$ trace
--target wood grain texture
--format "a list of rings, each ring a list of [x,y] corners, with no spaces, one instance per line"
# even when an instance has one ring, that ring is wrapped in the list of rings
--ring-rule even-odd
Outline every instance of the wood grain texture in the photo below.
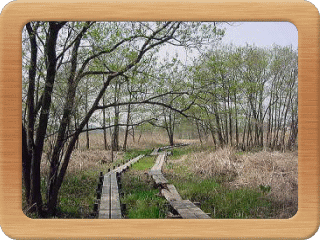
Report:
[[[0,73],[0,93],[1,97],[0,112],[0,223],[3,231],[11,238],[129,238],[184,238],[188,239],[237,238],[261,237],[266,238],[308,238],[316,231],[319,225],[319,11],[310,3],[302,0],[298,1],[232,1],[197,1],[193,0],[175,1],[106,1],[83,2],[79,1],[54,1],[50,2],[40,1],[18,1],[9,3],[2,12],[0,18],[0,52],[1,56]],[[299,211],[292,219],[278,220],[218,220],[214,219],[206,220],[175,219],[153,220],[102,220],[98,219],[76,220],[64,220],[60,219],[42,220],[28,219],[21,210],[21,180],[22,176],[21,149],[21,61],[21,32],[24,25],[29,21],[74,20],[120,21],[124,20],[141,21],[173,20],[194,21],[289,21],[297,27],[299,34],[299,134]]]

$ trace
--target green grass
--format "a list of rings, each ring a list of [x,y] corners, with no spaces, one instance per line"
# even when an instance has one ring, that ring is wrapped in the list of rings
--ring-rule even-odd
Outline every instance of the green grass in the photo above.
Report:
[[[184,146],[175,148],[168,150],[172,152],[172,156],[170,156],[170,159],[177,159],[184,155],[189,154],[194,152],[198,152],[207,150],[211,149],[212,151],[213,147],[208,146],[194,145],[190,145],[188,146]]]
[[[78,175],[68,175],[66,176],[60,191],[59,197],[58,218],[93,218],[93,207],[96,197],[95,188],[96,190],[99,177],[99,171],[91,171],[87,170]]]
[[[131,150],[125,154],[124,159],[119,159],[116,161],[108,165],[104,165],[98,169],[93,169],[81,172],[76,175],[72,174],[67,174],[62,185],[59,196],[58,218],[93,218],[93,206],[96,199],[96,190],[101,170],[105,174],[108,168],[113,168],[113,166],[117,166],[122,164],[125,158],[125,161],[129,160],[141,154],[147,154],[149,150],[142,151],[138,150]],[[147,157],[144,161],[140,161],[132,166],[134,167],[138,167],[142,169],[151,165],[153,166],[154,158]]]
[[[112,168],[112,165],[117,165],[119,161],[110,164],[100,165],[92,169],[85,170],[78,173],[67,173],[64,178],[64,180],[60,189],[58,197],[58,203],[56,215],[52,218],[66,218],[70,219],[77,218],[94,218],[93,211],[93,206],[96,199],[96,189],[99,181],[100,171],[106,173],[108,168]],[[46,204],[46,178],[42,176],[41,181],[41,188],[43,203]],[[27,216],[31,218],[38,218],[40,217],[33,213],[27,213]],[[25,205],[24,190],[23,190],[23,209]]]
[[[127,149],[127,150],[124,155],[123,160],[127,161],[136,157],[140,155],[149,155],[152,151],[152,149],[147,149],[143,150],[137,149]]]
[[[218,178],[203,178],[192,173],[187,165],[169,164],[166,168],[166,177],[170,182],[174,184],[183,199],[188,199],[193,202],[200,202],[202,211],[210,214],[212,218],[227,218],[231,219],[246,218],[271,218],[273,213],[272,204],[265,196],[263,192],[259,189],[251,189],[247,188],[235,189],[229,189],[224,182],[223,182]]]
[[[138,219],[144,218],[148,219],[161,218],[165,218],[167,211],[166,200],[162,197],[158,196],[159,190],[153,188],[153,182],[146,173],[154,164],[155,160],[155,157],[143,157],[138,163],[134,164],[130,170],[121,176],[123,197],[121,197],[121,203],[126,204],[125,218]]]
[[[160,192],[156,189],[148,189],[148,187],[144,187],[144,188],[139,190],[132,193],[127,194],[122,201],[124,203],[127,205],[127,209],[126,214],[127,218],[134,219],[141,219],[146,218],[148,219],[163,218],[166,216],[165,203],[166,203],[165,199],[158,197],[156,193]]]
[[[155,161],[155,156],[148,156],[146,157],[145,157],[136,163],[132,166],[132,169],[137,170],[147,170],[149,169],[154,165]]]

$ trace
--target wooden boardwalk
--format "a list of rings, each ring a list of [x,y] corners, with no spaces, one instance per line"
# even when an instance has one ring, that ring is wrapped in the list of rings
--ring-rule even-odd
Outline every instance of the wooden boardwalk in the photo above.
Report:
[[[117,219],[121,218],[121,210],[118,185],[116,174],[115,172],[109,172],[111,173],[105,175],[104,178],[101,197],[99,213],[99,218],[112,219]]]
[[[162,174],[161,170],[162,166],[166,160],[167,154],[166,156],[166,152],[163,152],[159,154],[156,160],[156,162],[154,166],[153,166],[149,172],[149,173],[152,177],[156,185],[159,187],[159,185],[163,185],[168,183],[168,181]]]
[[[101,198],[100,202],[98,218],[101,219],[119,219],[122,217],[121,210],[119,191],[117,176],[128,169],[131,165],[135,163],[145,155],[141,155],[131,160],[125,164],[120,166],[109,172],[104,175],[102,189]]]
[[[149,155],[153,156],[158,155],[159,149],[160,148],[154,148],[153,152]]]
[[[155,183],[160,189],[161,194],[165,197],[170,204],[182,218],[189,219],[212,219],[206,214],[199,208],[189,200],[183,200],[176,189],[173,184],[168,184],[168,180],[163,176],[161,170],[162,166],[166,160],[167,155],[165,152],[159,154],[154,165],[149,172],[152,177]]]

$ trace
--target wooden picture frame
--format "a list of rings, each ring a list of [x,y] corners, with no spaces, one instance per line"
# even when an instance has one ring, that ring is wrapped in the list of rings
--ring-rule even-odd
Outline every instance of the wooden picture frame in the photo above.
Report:
[[[274,1],[270,0],[262,1],[231,1],[205,0],[199,2],[195,0],[163,0],[149,1],[143,0],[129,1],[125,0],[111,1],[98,0],[92,2],[86,1],[58,0],[56,1],[15,1],[4,7],[0,17],[0,53],[1,59],[0,92],[1,96],[0,113],[0,223],[3,231],[11,238],[111,238],[117,239],[122,238],[132,239],[137,238],[171,238],[200,239],[223,238],[309,238],[316,232],[319,226],[319,86],[319,12],[311,3],[302,0],[288,1],[282,0]],[[67,219],[31,219],[25,216],[21,208],[21,186],[22,182],[21,141],[21,33],[23,26],[28,22],[37,20],[45,21],[62,20],[82,21],[86,20],[109,21],[156,21],[165,20],[200,21],[284,21],[293,23],[298,28],[299,40],[298,50],[299,64],[299,176],[299,204],[298,213],[290,219],[269,219],[259,220],[255,219],[239,220],[213,219],[208,220],[178,219],[167,219],[157,220],[149,219],[137,220]]]

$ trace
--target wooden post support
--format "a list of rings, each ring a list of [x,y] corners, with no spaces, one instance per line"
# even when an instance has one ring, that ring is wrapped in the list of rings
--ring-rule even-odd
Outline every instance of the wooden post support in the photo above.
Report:
[[[99,190],[96,191],[97,199],[101,199],[101,191],[100,190],[98,191]]]
[[[100,175],[99,179],[102,184],[103,182],[104,176],[102,171],[101,173],[100,171]]]
[[[126,211],[126,204],[121,204],[121,211],[123,215],[124,215],[124,214]]]
[[[93,210],[95,213],[98,212],[99,207],[99,203],[97,200],[94,204],[94,209]]]
[[[103,183],[104,182],[99,182],[98,184],[97,191],[101,191]]]

